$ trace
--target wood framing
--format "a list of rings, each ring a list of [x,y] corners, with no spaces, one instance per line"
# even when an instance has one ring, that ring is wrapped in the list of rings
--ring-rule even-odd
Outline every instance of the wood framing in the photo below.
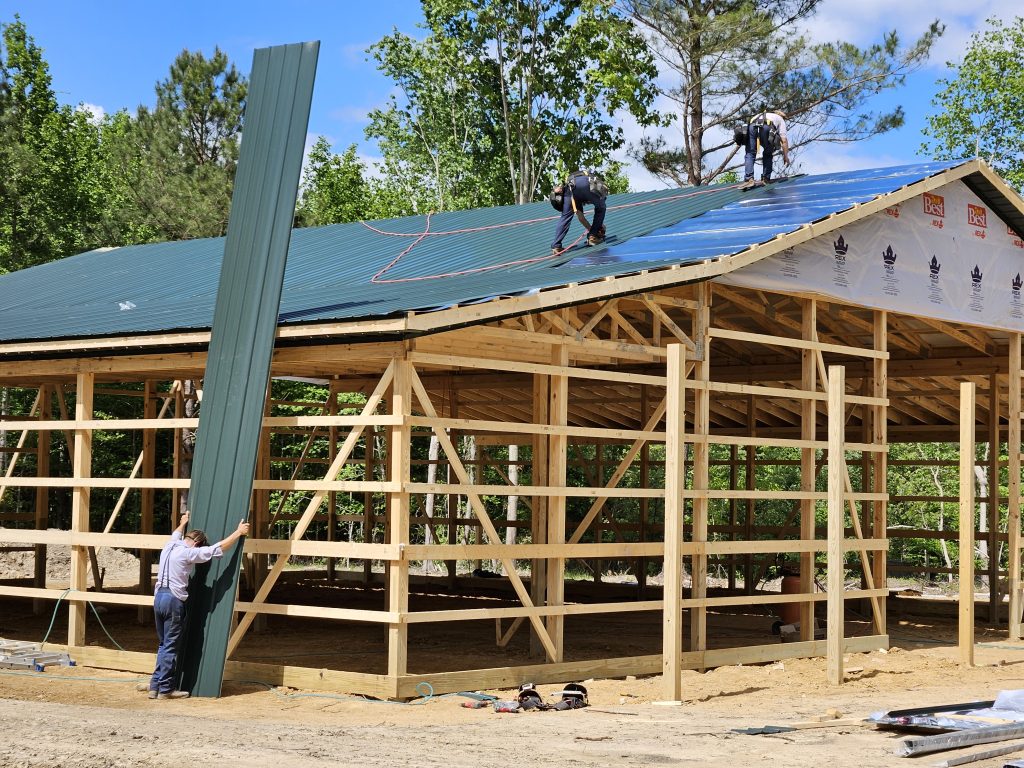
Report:
[[[843,654],[888,646],[889,579],[960,571],[961,659],[973,663],[973,542],[988,545],[992,617],[1002,622],[1001,579],[1007,585],[1009,638],[1021,637],[1021,334],[866,307],[818,295],[725,285],[715,279],[984,168],[971,164],[731,255],[693,265],[647,271],[396,317],[280,326],[252,490],[254,533],[244,544],[244,574],[225,670],[227,677],[401,699],[417,696],[424,681],[437,693],[609,675],[662,674],[662,698],[682,701],[684,669],[824,655],[827,681],[843,682]],[[67,602],[67,648],[79,663],[149,672],[152,648],[115,649],[87,623],[92,606],[107,606],[109,619],[148,620],[154,564],[189,488],[182,434],[193,429],[206,361],[208,334],[197,332],[0,344],[0,385],[17,394],[17,407],[0,416],[10,437],[0,489],[0,546],[33,552],[32,573],[0,583],[0,604],[27,623]],[[89,549],[127,549],[140,557],[136,584],[89,584]],[[921,504],[960,505],[960,527],[893,526],[892,517]],[[911,538],[961,546],[959,566],[892,556]],[[893,478],[913,466],[950,476],[934,493],[894,489]],[[58,545],[72,548],[71,574],[59,582],[46,578],[47,552]],[[939,443],[952,447],[938,459],[889,453],[893,444]],[[975,494],[974,445],[988,444],[987,492]],[[800,625],[798,639],[783,643],[775,633],[784,616]],[[1001,443],[1008,444],[1008,495],[999,498]],[[302,656],[306,634],[336,654]],[[975,501],[988,504],[983,534],[974,522]],[[281,636],[293,638],[291,652],[267,653]]]

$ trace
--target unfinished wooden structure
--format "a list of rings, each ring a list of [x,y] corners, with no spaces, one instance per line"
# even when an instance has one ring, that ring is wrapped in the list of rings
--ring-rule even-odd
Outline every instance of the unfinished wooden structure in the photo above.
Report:
[[[1001,500],[992,482],[982,536],[1009,548],[1009,569],[988,574],[1009,593],[1009,636],[1020,638],[1021,334],[852,304],[817,295],[761,290],[726,283],[721,277],[972,174],[985,179],[1024,217],[1024,207],[983,164],[970,163],[723,258],[393,318],[280,326],[271,375],[322,381],[330,394],[322,403],[267,402],[260,467],[253,485],[252,524],[225,677],[398,698],[415,697],[423,680],[440,692],[633,674],[665,674],[664,698],[681,698],[681,670],[827,654],[829,680],[842,680],[842,653],[886,647],[887,553],[893,536],[930,535],[887,527],[887,451],[892,441],[976,441],[993,445],[986,470],[998,479],[1000,443],[1008,444],[1009,496]],[[0,540],[38,552],[33,583],[0,583],[0,596],[49,613],[58,598],[69,606],[65,647],[82,664],[149,673],[154,654],[84,644],[89,603],[139,607],[141,619],[151,601],[153,559],[163,545],[187,480],[179,477],[181,432],[198,426],[186,407],[203,375],[208,333],[198,332],[0,344],[0,386],[35,390],[32,412],[3,422],[9,435],[16,435],[0,490],[34,489],[34,508],[5,513]],[[261,623],[281,627],[304,618],[317,620],[343,644],[354,626],[380,630],[379,654],[357,669],[260,660]],[[493,625],[492,655],[529,636],[532,657],[465,669],[457,661],[465,649],[435,649],[436,661],[410,662],[418,643],[458,621]],[[315,558],[324,578],[383,584],[374,605],[323,605],[315,595],[286,603],[274,598],[292,558]],[[784,605],[799,605],[800,642],[736,643],[714,633],[714,616],[727,611],[773,611]],[[608,624],[618,633],[642,616],[661,629],[647,653],[610,657],[577,651],[581,621],[589,634]],[[90,547],[137,549],[141,565],[137,589],[87,590]],[[99,433],[139,445],[138,459],[127,476],[96,477],[90,459]],[[431,581],[466,596],[485,585],[487,597],[471,608],[423,609],[417,596]],[[70,544],[73,568],[67,585],[45,584],[45,547]],[[800,574],[798,591],[765,593],[758,587],[767,567],[784,559]],[[95,403],[112,392],[136,400],[133,418],[96,418]],[[47,531],[55,489],[70,489],[70,528]],[[139,529],[116,533],[119,508],[129,493],[142,495]],[[50,471],[50,440],[58,432],[70,448],[70,475]],[[635,576],[635,589],[602,582],[609,562]],[[845,610],[860,605],[870,628],[850,637]],[[962,421],[961,386],[977,391],[977,414]],[[117,503],[95,508],[96,489],[122,489]],[[174,457],[158,455],[158,432],[174,432]],[[590,574],[585,597],[566,572]],[[303,499],[297,513],[285,511],[284,497]],[[815,640],[815,608],[828,636]],[[326,457],[311,457],[318,440],[328,446]]]

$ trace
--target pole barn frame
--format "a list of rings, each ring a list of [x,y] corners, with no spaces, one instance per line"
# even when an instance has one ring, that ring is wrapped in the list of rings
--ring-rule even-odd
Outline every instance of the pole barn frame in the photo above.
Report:
[[[267,403],[253,495],[260,530],[244,542],[245,573],[224,678],[403,699],[415,697],[425,679],[436,693],[633,674],[664,674],[664,698],[682,698],[681,670],[826,655],[829,680],[842,679],[842,654],[888,647],[885,577],[908,572],[886,558],[892,540],[922,533],[888,528],[888,505],[909,502],[886,493],[889,442],[961,441],[960,385],[978,387],[976,440],[1009,443],[1009,531],[986,537],[1009,545],[1009,570],[995,573],[1009,585],[1009,636],[1020,635],[1020,334],[873,309],[818,296],[742,288],[713,280],[730,267],[721,260],[395,318],[279,327],[270,375],[323,381],[334,401],[279,415],[272,394]],[[102,532],[108,511],[89,507],[93,489],[125,489],[174,501],[190,481],[156,475],[178,455],[156,456],[159,435],[197,427],[183,412],[182,381],[203,379],[208,333],[191,332],[0,345],[0,386],[35,389],[43,406],[32,418],[8,418],[4,429],[25,433],[29,449],[60,432],[72,437],[71,476],[58,477],[51,463],[11,459],[0,493],[30,488],[33,501],[71,489],[70,528],[51,531],[39,506],[0,518],[3,542],[22,547],[72,546],[74,567],[68,585],[43,585],[31,579],[0,583],[3,605],[70,604],[66,649],[80,664],[149,673],[155,660],[151,650],[86,644],[87,605],[150,607],[150,586],[87,590],[88,548],[118,547],[156,554],[166,541],[170,509],[145,511],[138,531]],[[380,653],[346,669],[299,666],[265,656],[256,618],[281,626],[313,619],[343,645],[349,632],[379,629]],[[723,611],[769,611],[788,602],[800,605],[800,640],[733,645],[714,625]],[[326,605],[315,593],[292,590],[285,566],[296,557],[363,564],[332,576],[364,585],[366,600]],[[461,652],[430,652],[425,631],[442,635],[457,622],[494,622],[489,667],[460,668]],[[144,445],[144,471],[125,477],[96,477],[91,458],[99,434]],[[589,632],[622,634],[631,622],[653,619],[661,630],[651,652],[607,658],[586,643]],[[566,578],[567,568],[593,568],[596,562],[649,563],[633,592],[611,583]],[[799,592],[759,592],[753,587],[780,558],[800,565]],[[422,576],[413,573],[423,563],[494,563],[503,578],[482,580],[464,572]],[[96,419],[96,402],[114,392],[139,401],[134,418]],[[732,258],[738,267],[829,230],[814,227]],[[867,635],[847,636],[843,605],[852,599],[871,607],[871,629]],[[799,467],[798,481],[786,491],[759,486],[764,470],[783,461]],[[322,463],[273,453],[279,441],[305,446],[326,439],[329,445]],[[421,593],[428,584],[453,586],[465,599],[455,607],[430,606]],[[487,451],[518,444],[518,485]],[[706,579],[713,565],[735,563],[731,589],[715,587]],[[298,513],[281,513],[274,494],[302,495]],[[54,415],[53,402],[74,390],[74,414]],[[270,471],[296,461],[319,479]],[[812,574],[827,558],[827,592],[817,590]],[[862,585],[836,594],[846,572],[860,573]],[[520,520],[505,517],[509,496],[520,498]],[[783,521],[765,520],[765,505],[788,510]],[[827,619],[828,639],[816,639],[814,615]],[[515,642],[534,651],[528,664],[510,650]],[[427,494],[450,502],[425,515]],[[357,512],[340,512],[331,500],[346,496]],[[288,522],[289,538],[274,538],[275,522]],[[858,217],[881,210],[883,201],[859,207]],[[438,440],[437,459],[424,459],[431,438]],[[661,565],[663,592],[647,580]],[[310,532],[330,523],[330,533],[315,541]],[[464,443],[472,437],[479,457],[467,457]],[[521,534],[506,543],[507,525]],[[356,534],[348,541],[332,525]],[[629,520],[622,509],[644,510]],[[371,603],[375,585],[385,597]]]

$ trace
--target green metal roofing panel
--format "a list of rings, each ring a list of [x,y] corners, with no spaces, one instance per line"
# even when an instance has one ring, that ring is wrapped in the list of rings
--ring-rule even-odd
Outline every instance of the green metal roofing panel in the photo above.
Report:
[[[194,525],[204,529],[212,542],[223,538],[248,516],[279,307],[313,89],[319,42],[262,48],[255,51],[246,108],[245,125],[217,293],[189,497]],[[237,545],[226,558],[216,559],[197,571],[191,581],[187,623],[181,664],[183,688],[199,696],[220,696],[242,548]]]
[[[557,216],[546,202],[295,230],[291,242],[278,321],[285,324],[389,317],[480,301],[679,264],[689,264],[733,254],[814,221],[960,165],[951,161],[802,177],[747,193],[730,184],[609,196],[606,244],[595,248],[577,245],[559,257],[549,255]],[[223,238],[127,247],[92,252],[0,277],[0,341],[125,335],[210,328]],[[584,233],[574,222],[566,245]]]

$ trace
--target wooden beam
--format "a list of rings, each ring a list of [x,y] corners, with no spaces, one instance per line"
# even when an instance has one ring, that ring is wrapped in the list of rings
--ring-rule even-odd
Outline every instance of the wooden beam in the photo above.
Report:
[[[1022,396],[1022,358],[1021,353],[1022,333],[1010,333],[1009,337],[1008,414],[1008,518],[1007,523],[1008,541],[1009,639],[1021,640],[1022,597],[1021,568],[1021,450]]]
[[[815,448],[801,448],[801,491],[812,491],[816,489],[817,466]],[[816,374],[816,356],[814,350],[804,348],[801,352],[802,379],[801,388],[806,392],[814,392],[818,385]],[[817,411],[815,401],[802,400],[801,405],[801,439],[814,441],[817,437]],[[813,299],[804,299],[801,332],[803,340],[814,341],[817,337],[817,302]],[[800,554],[799,570],[800,592],[807,594],[814,591],[815,554],[809,552]],[[815,500],[805,499],[800,501],[800,539],[809,540],[815,538]],[[814,604],[809,602],[800,604],[800,636],[803,641],[814,641]],[[827,383],[823,381],[822,386],[827,389]]]
[[[843,397],[845,393],[845,370],[840,366],[831,366],[828,371],[829,413],[828,432],[828,491],[827,592],[826,659],[828,683],[832,685],[840,685],[844,677],[843,664],[845,567],[843,546],[845,505],[844,500],[844,477],[848,478],[844,449],[845,418]]]
[[[975,386],[973,382],[962,382],[960,389],[960,463],[959,570],[959,625],[958,642],[961,665],[970,667],[974,665],[974,547],[975,513],[974,490],[975,438]]]
[[[91,476],[92,452],[92,431],[87,428],[76,428],[74,435],[74,446],[72,468],[73,478],[79,480]],[[81,423],[93,418],[94,374],[81,372],[76,378],[75,419]],[[71,530],[77,532],[89,532],[90,488],[80,484],[72,489]],[[69,588],[73,591],[87,592],[88,547],[74,544],[71,549],[71,568]],[[79,646],[85,645],[86,606],[81,603],[69,603],[68,645]]]
[[[549,439],[548,470],[548,485],[555,490],[566,487],[568,439],[566,435],[552,435]],[[549,391],[550,406],[548,411],[550,423],[555,426],[564,426],[568,424],[569,380],[567,376],[552,376]],[[561,494],[549,497],[547,523],[548,533],[546,539],[549,544],[563,544],[566,539],[566,495]],[[549,607],[564,605],[565,558],[554,558],[548,562],[547,574],[546,603]],[[556,650],[551,661],[556,663],[564,661],[564,616],[552,615],[547,618],[547,629]],[[560,368],[568,365],[567,351],[563,348],[553,350],[552,363]]]
[[[682,598],[682,557],[680,550],[683,534],[685,471],[685,390],[683,385],[685,377],[685,348],[677,344],[668,346],[669,355],[667,369],[668,386],[666,395],[665,494],[664,555],[662,664],[663,684],[662,696],[668,701],[680,701],[682,696],[681,663],[683,648],[683,620],[680,602]]]
[[[396,358],[391,390],[391,414],[402,419],[403,423],[392,426],[390,431],[388,471],[390,482],[403,484],[410,479],[411,456],[410,429],[407,418],[412,412],[412,364],[404,359]],[[394,680],[407,673],[408,653],[408,627],[401,618],[409,612],[409,561],[404,559],[400,563],[389,563],[387,598],[389,612],[398,618],[388,626],[388,676]],[[400,547],[410,543],[410,497],[408,492],[398,491],[390,494],[388,530],[388,544]]]

